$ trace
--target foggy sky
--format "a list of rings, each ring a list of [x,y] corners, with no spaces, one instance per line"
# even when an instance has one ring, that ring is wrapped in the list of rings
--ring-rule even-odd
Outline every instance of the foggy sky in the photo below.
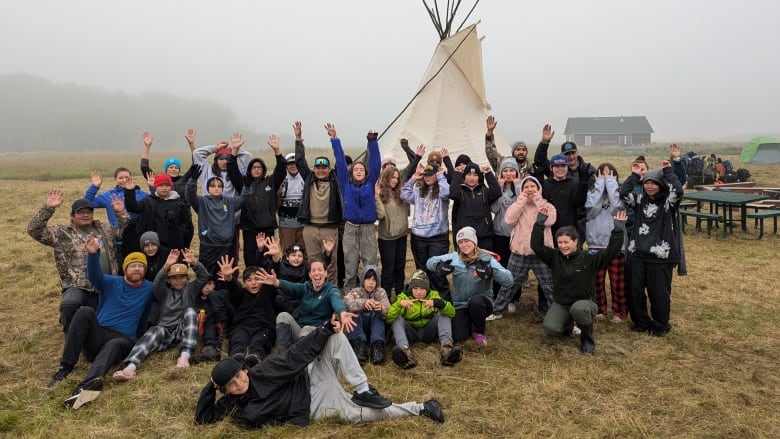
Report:
[[[157,1],[39,0],[35,1],[3,1],[0,10],[0,73],[27,73],[60,82],[69,82],[133,94],[154,89],[179,96],[214,99],[233,108],[244,126],[260,132],[290,134],[292,121],[302,119],[307,140],[326,140],[322,124],[332,121],[345,141],[362,139],[367,129],[383,130],[414,94],[439,38],[419,0]],[[500,128],[509,140],[538,141],[542,124],[550,122],[558,133],[555,140],[561,141],[567,116],[593,116],[646,115],[655,131],[654,141],[714,140],[737,136],[780,132],[779,27],[780,3],[771,0],[735,1],[658,0],[651,2],[616,0],[482,0],[469,22],[480,20],[487,94]]]

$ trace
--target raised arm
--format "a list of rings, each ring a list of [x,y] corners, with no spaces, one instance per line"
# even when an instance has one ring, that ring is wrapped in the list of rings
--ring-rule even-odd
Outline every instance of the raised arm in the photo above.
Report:
[[[486,156],[491,167],[496,173],[500,173],[500,164],[503,158],[499,153],[495,144],[493,132],[497,125],[495,117],[491,115],[487,117],[486,122],[485,149]]]

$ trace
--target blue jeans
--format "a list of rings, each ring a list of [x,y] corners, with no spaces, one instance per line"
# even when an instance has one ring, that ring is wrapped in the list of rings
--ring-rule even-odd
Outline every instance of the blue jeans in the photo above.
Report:
[[[373,343],[377,341],[385,342],[386,328],[386,323],[379,313],[374,311],[365,311],[360,312],[356,320],[356,327],[346,337],[351,341],[361,340],[365,342],[369,338],[366,334],[370,334],[370,342]]]

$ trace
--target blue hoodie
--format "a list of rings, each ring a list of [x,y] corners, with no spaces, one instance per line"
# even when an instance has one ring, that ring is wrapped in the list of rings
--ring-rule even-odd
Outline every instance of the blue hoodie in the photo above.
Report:
[[[377,218],[374,198],[375,185],[381,171],[381,154],[379,148],[378,141],[372,140],[368,142],[368,159],[366,180],[360,186],[353,184],[342,146],[339,138],[332,138],[331,142],[336,162],[336,172],[344,204],[344,220],[356,224],[373,224]]]

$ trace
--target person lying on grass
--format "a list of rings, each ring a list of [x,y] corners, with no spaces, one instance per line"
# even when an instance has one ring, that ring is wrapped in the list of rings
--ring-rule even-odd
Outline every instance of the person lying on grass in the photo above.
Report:
[[[441,405],[434,397],[422,403],[410,402],[395,404],[378,393],[368,382],[354,355],[347,339],[342,332],[342,322],[334,313],[330,319],[318,326],[303,328],[308,334],[297,340],[284,352],[270,356],[249,370],[232,358],[223,359],[213,368],[210,378],[201,391],[195,414],[195,423],[200,424],[214,423],[232,417],[251,427],[258,427],[268,424],[290,423],[299,426],[307,426],[310,421],[335,416],[352,423],[364,422],[406,416],[426,416],[441,424],[444,420]],[[351,397],[341,386],[338,376],[339,370],[346,375],[352,372],[359,374],[360,386]],[[216,400],[217,390],[224,394]]]
[[[581,353],[593,353],[595,349],[595,342],[593,338],[593,320],[599,308],[594,301],[594,282],[597,271],[606,265],[620,253],[623,244],[627,214],[623,211],[618,211],[613,218],[613,228],[606,248],[593,253],[579,249],[578,244],[579,237],[574,226],[563,226],[556,233],[557,250],[544,244],[544,233],[548,210],[548,206],[541,206],[531,236],[531,248],[540,259],[550,267],[552,273],[553,291],[553,302],[544,318],[543,325],[548,335],[554,336],[571,335],[574,323],[581,329],[580,340]]]

